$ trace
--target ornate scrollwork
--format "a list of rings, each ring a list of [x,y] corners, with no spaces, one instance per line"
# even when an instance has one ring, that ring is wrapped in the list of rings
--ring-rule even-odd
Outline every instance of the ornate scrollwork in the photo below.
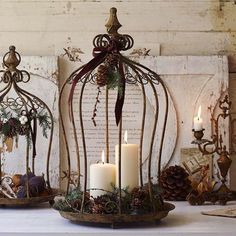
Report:
[[[32,98],[32,100],[27,99],[25,104],[23,101],[22,98],[18,97],[14,98],[10,97],[7,97],[6,100],[1,102],[0,107],[4,108],[4,109],[8,108],[13,111],[23,110],[21,109],[25,107],[25,105],[30,109],[28,110],[32,110],[32,112],[31,113],[35,112],[40,109],[40,110],[45,108],[43,104],[35,98]]]
[[[9,52],[6,53],[3,58],[3,65],[8,69],[4,70],[0,70],[0,73],[4,73],[3,74],[0,79],[0,82],[7,83],[7,84],[15,82],[16,83],[22,82],[27,83],[30,79],[30,75],[27,71],[23,70],[18,70],[17,67],[20,63],[21,62],[21,58],[18,52],[15,51],[15,47],[14,46],[10,46],[9,48]]]
[[[102,49],[103,48],[105,49],[110,47],[111,48],[115,48],[119,51],[125,51],[133,47],[134,41],[132,37],[126,34],[122,35],[111,36],[107,34],[100,34],[96,36],[95,37],[93,41],[93,46],[96,48]]]

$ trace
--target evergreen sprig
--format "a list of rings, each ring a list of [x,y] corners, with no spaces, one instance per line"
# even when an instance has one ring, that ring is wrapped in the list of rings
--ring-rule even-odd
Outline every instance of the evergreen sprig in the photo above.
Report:
[[[48,130],[50,130],[52,126],[50,117],[47,112],[48,111],[42,110],[38,113],[37,118],[39,122],[39,125],[42,129],[42,133],[45,138],[48,138]]]

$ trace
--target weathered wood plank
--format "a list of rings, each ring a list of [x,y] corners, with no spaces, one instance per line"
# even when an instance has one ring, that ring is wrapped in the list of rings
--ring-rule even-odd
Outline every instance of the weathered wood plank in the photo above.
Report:
[[[190,2],[215,2],[220,0],[144,0],[146,1],[145,2]],[[51,1],[49,0],[0,0],[3,2],[46,2]],[[68,0],[68,2],[115,2],[112,0]],[[140,0],[124,0],[127,2],[142,2],[142,4],[145,1]],[[52,3],[53,2],[65,2],[65,0],[51,0]],[[228,2],[232,1],[233,3],[233,0],[221,0],[222,1]]]
[[[124,2],[115,2],[114,6],[118,8],[120,21],[124,26],[124,30],[129,31],[193,31],[236,31],[236,5],[231,2],[225,3],[221,12],[219,2],[172,2],[170,6],[170,2],[147,2],[144,4],[134,4],[134,2]],[[58,31],[63,32],[68,30],[77,32],[90,31],[95,31],[99,29],[103,29],[103,25],[108,17],[108,11],[111,6],[111,2],[80,2],[56,2],[52,1],[42,2],[0,2],[0,22],[7,22],[7,24],[0,24],[0,31],[45,31],[43,32]]]
[[[145,47],[151,50],[151,55],[156,55],[157,44],[161,44],[161,55],[229,55],[230,72],[236,71],[236,32],[134,32],[130,32],[128,32],[135,40],[134,48]],[[87,54],[90,55],[92,50],[92,40],[95,35],[106,31],[88,32],[82,32],[84,33],[66,31],[66,32],[9,32],[0,33],[0,53],[4,53],[10,44],[15,44],[20,51],[25,55],[60,55],[64,54],[63,48],[70,46],[79,48]]]

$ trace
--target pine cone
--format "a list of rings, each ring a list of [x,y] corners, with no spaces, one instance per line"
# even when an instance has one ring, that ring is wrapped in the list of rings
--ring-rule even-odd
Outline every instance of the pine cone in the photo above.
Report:
[[[94,199],[94,202],[91,209],[92,213],[97,214],[116,214],[118,211],[117,198],[115,196],[106,194],[105,195],[99,196]]]
[[[107,66],[108,67],[116,67],[118,63],[118,57],[114,54],[109,54],[106,59],[105,62],[105,63]]]
[[[23,136],[28,134],[30,130],[30,129],[29,125],[21,125],[19,128],[19,135],[22,135]]]
[[[185,169],[180,166],[174,165],[176,166],[171,166],[166,169],[161,173],[160,180],[163,190],[164,190],[163,195],[164,199],[169,200],[175,200],[173,201],[180,200],[186,200],[186,197],[191,190],[191,182],[188,178],[188,174],[185,170]]]
[[[106,85],[107,84],[107,80],[109,72],[109,67],[108,67],[104,65],[100,65],[98,68],[96,80],[97,85],[100,87],[102,87]]]
[[[19,120],[18,120],[15,118],[10,118],[7,122],[3,124],[2,129],[3,134],[7,137],[11,137],[11,138],[17,135],[20,124]]]

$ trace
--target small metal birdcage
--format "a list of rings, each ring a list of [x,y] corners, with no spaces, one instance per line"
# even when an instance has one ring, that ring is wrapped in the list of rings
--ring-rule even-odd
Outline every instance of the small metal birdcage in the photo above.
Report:
[[[111,8],[110,13],[110,17],[106,26],[108,34],[100,34],[95,37],[93,41],[93,59],[73,72],[67,80],[62,85],[60,93],[59,105],[62,129],[65,143],[66,155],[68,166],[67,181],[67,194],[64,201],[60,201],[55,204],[55,208],[60,211],[62,216],[73,221],[82,222],[95,222],[115,224],[123,222],[152,221],[165,217],[174,206],[162,201],[158,188],[158,181],[153,182],[152,169],[153,158],[157,160],[156,164],[155,173],[157,181],[160,174],[161,162],[168,115],[168,93],[164,83],[160,76],[150,69],[145,66],[122,55],[120,52],[133,48],[133,40],[131,36],[118,34],[118,30],[121,26],[116,16],[117,8]],[[94,124],[94,130],[96,130],[98,113],[97,108],[98,104],[104,102],[104,115],[103,120],[98,121],[104,123],[104,129],[102,129],[104,134],[105,157],[101,163],[111,163],[111,135],[112,127],[116,126],[116,135],[118,144],[116,148],[116,164],[115,168],[116,176],[116,183],[109,191],[100,186],[99,175],[94,177],[94,174],[97,170],[90,167],[90,188],[88,185],[88,165],[91,161],[88,145],[91,141],[86,140],[88,134],[85,126],[84,115],[86,107],[84,101],[86,88],[90,85],[92,85],[91,89],[97,91],[96,100],[90,122]],[[134,145],[130,148],[134,153],[127,151],[127,160],[133,155],[139,159],[138,170],[134,175],[138,174],[138,183],[129,189],[125,188],[132,185],[124,186],[123,181],[124,168],[127,168],[123,156],[125,152],[122,145],[123,127],[123,120],[126,115],[123,109],[127,95],[127,86],[134,85],[139,86],[141,93],[141,108],[139,116],[141,117],[139,139],[139,147]],[[147,113],[147,92],[146,87],[149,87],[149,91],[153,96],[154,110],[150,133],[144,137]],[[71,149],[71,145],[75,145],[75,149],[74,153],[77,160],[78,174],[77,187],[73,190],[70,189],[71,181],[72,158]],[[143,151],[145,138],[148,138],[147,176],[146,184],[144,179]],[[158,132],[159,138],[158,153],[153,152],[154,143],[157,135],[157,128],[160,114],[160,108],[162,101],[164,105],[162,109],[162,124]],[[68,138],[67,122],[70,119],[72,127],[69,132],[73,137],[72,141]],[[115,100],[110,98],[110,90],[114,88],[117,90]],[[105,172],[104,182],[109,176],[109,169],[101,171],[102,176]],[[68,93],[68,110],[65,110],[65,105],[64,98]],[[163,100],[160,101],[157,87],[161,88]],[[104,194],[94,194],[94,190],[102,190]],[[128,176],[132,175],[132,170],[127,170]],[[92,183],[91,179],[99,182],[98,185]],[[114,109],[114,116],[110,111],[112,106]],[[104,96],[100,100],[99,96]],[[129,168],[133,168],[132,163]],[[75,92],[77,95],[75,100]],[[64,115],[68,115],[67,119]]]
[[[30,74],[25,70],[21,70],[17,68],[21,61],[21,57],[19,53],[15,51],[15,47],[10,45],[9,50],[3,57],[3,65],[6,69],[0,71],[1,75],[0,83],[1,87],[0,92],[0,136],[1,140],[0,159],[0,205],[29,205],[44,202],[48,202],[52,203],[57,191],[51,188],[50,181],[50,176],[49,168],[54,126],[52,113],[46,103],[35,95],[22,88],[20,84],[26,85],[30,80]],[[45,169],[38,169],[36,163],[38,142],[37,138],[42,138],[39,133],[47,137],[47,155],[44,160],[46,164]],[[13,169],[9,168],[5,170],[5,165],[6,159],[11,159],[11,164],[17,162]],[[11,157],[7,158],[7,155],[13,154],[20,156],[16,158]],[[25,160],[21,158],[25,156]],[[19,166],[22,167],[19,171]]]

